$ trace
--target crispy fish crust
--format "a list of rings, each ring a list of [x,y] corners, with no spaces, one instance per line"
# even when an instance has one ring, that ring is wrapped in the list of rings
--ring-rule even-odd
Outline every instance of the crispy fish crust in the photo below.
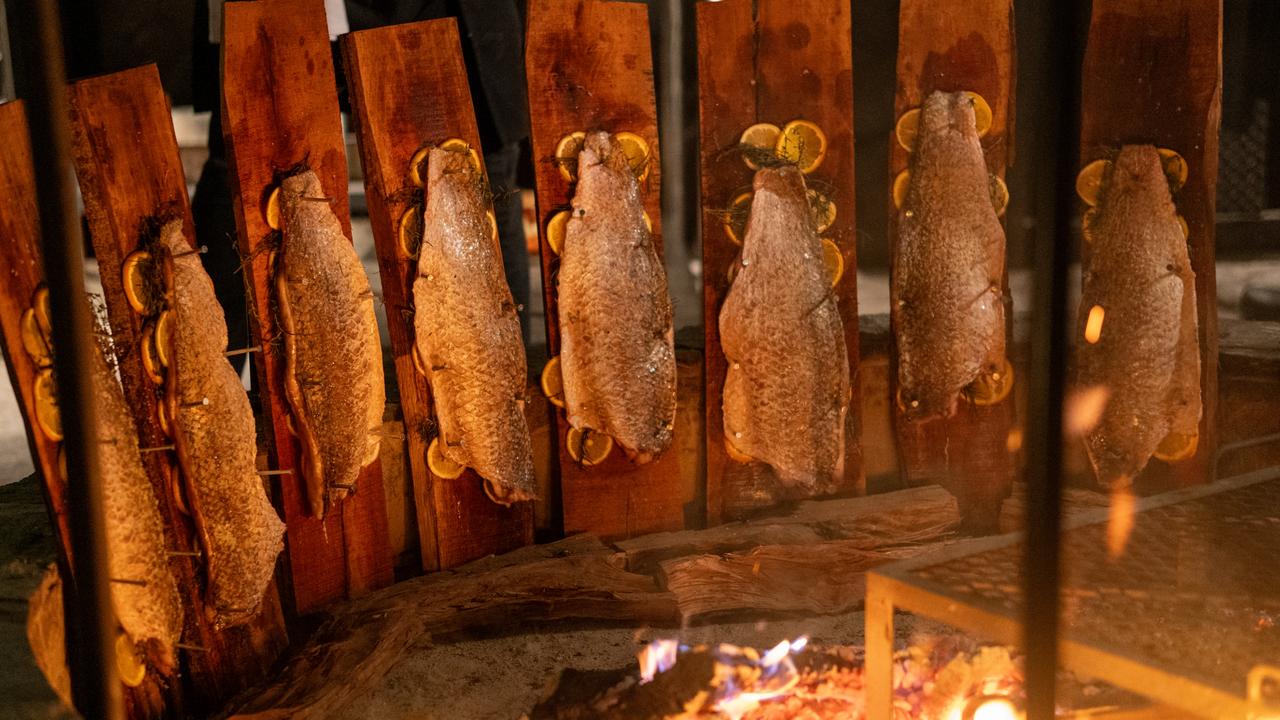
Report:
[[[569,422],[575,427],[609,434],[636,463],[646,463],[661,454],[671,443],[674,428],[676,388],[672,309],[666,283],[665,266],[644,220],[640,189],[621,147],[606,131],[589,132],[578,160],[578,181],[565,237],[558,280],[562,370]]]
[[[1005,361],[1005,322],[1002,287],[1005,258],[1005,235],[990,198],[989,177],[975,125],[972,99],[967,94],[934,92],[923,103],[907,193],[901,209],[891,277],[891,309],[898,351],[898,380],[900,396],[907,419],[922,420],[953,415],[960,393],[982,373],[999,372]]]
[[[322,518],[329,501],[344,499],[364,467],[377,459],[385,395],[381,348],[370,284],[350,240],[346,237],[315,172],[305,170],[284,179],[281,184],[282,239],[276,262],[276,302],[284,336],[286,392],[302,451],[301,463],[311,514]]]
[[[530,437],[524,413],[526,358],[516,305],[506,281],[499,246],[492,232],[482,179],[467,154],[435,148],[429,155],[423,238],[420,247],[418,275],[413,283],[415,338],[432,390],[444,456],[457,463],[471,468],[483,478],[489,498],[503,505],[537,497]]]
[[[1094,305],[1103,307],[1103,326],[1097,343],[1082,342],[1078,349],[1078,383],[1081,387],[1102,386],[1108,390],[1108,400],[1099,422],[1086,436],[1086,449],[1098,481],[1105,486],[1125,486],[1143,469],[1163,438],[1171,433],[1195,436],[1202,412],[1195,277],[1158,152],[1150,145],[1124,145],[1103,179],[1096,210],[1085,229],[1089,239],[1085,259],[1080,317],[1081,329]]]
[[[256,439],[253,413],[239,376],[224,356],[227,346],[226,324],[211,281],[183,235],[181,223],[173,222],[164,227],[159,241],[172,264],[172,293],[169,306],[174,313],[174,390],[175,444],[192,514],[204,549],[208,579],[206,591],[208,610],[219,627],[238,624],[254,617],[273,575],[276,560],[283,547],[284,526],[270,504],[255,465]]]
[[[823,259],[823,248],[810,215],[803,176],[795,167],[763,168],[755,174],[753,200],[744,240],[741,264],[719,315],[720,339],[728,364],[723,397],[725,439],[740,451],[772,467],[783,485],[821,492],[834,490],[843,478],[845,423],[850,396],[850,373],[841,319]]]
[[[166,539],[158,501],[141,461],[136,427],[120,386],[99,347],[92,352],[93,398],[95,402],[99,458],[101,471],[109,574],[110,578],[141,582],[111,582],[111,595],[118,620],[135,645],[146,647],[148,655],[163,673],[168,674],[177,669],[173,646],[181,637],[184,611],[166,553]]]

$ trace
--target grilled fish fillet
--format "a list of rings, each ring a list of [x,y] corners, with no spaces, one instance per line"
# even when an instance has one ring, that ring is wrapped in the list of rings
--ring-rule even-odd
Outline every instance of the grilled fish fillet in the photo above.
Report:
[[[1082,387],[1101,386],[1107,389],[1108,401],[1097,425],[1086,435],[1086,449],[1098,481],[1105,486],[1124,486],[1143,469],[1163,438],[1172,433],[1195,437],[1202,412],[1195,277],[1158,152],[1150,145],[1123,146],[1103,179],[1096,208],[1085,229],[1088,238],[1080,313],[1082,327],[1094,305],[1103,308],[1101,333],[1096,343],[1083,342],[1078,349],[1078,382]]]
[[[146,647],[148,655],[162,672],[168,674],[176,669],[174,645],[181,637],[184,611],[166,551],[166,539],[158,502],[141,461],[137,431],[121,387],[100,348],[92,352],[93,397],[95,402],[99,460],[101,470],[109,576],[116,581],[110,584],[114,608],[119,622],[135,645]]]
[[[663,260],[645,223],[640,189],[621,147],[606,131],[589,132],[578,160],[578,179],[561,257],[558,292],[562,371],[569,422],[576,428],[604,433],[612,437],[636,463],[646,463],[667,450],[673,437],[676,397],[676,371],[673,341],[673,319]]]
[[[283,333],[285,356],[285,387],[294,427],[302,449],[301,466],[311,514],[322,517],[329,503],[346,497],[364,467],[377,459],[385,395],[381,348],[370,285],[350,240],[346,237],[315,172],[305,170],[284,179],[281,184],[282,243],[276,259],[276,302]]]
[[[845,423],[850,397],[850,374],[842,322],[823,257],[822,244],[811,217],[804,180],[798,169],[789,166],[776,169],[764,168],[755,173],[753,198],[739,268],[719,315],[720,339],[728,364],[723,396],[725,439],[737,450],[772,467],[783,485],[814,491],[833,491],[843,478]]]
[[[443,455],[458,464],[470,467],[483,478],[489,498],[504,505],[537,497],[531,443],[524,411],[526,360],[517,308],[505,278],[501,254],[489,217],[482,177],[473,166],[469,154],[436,148],[429,153],[423,238],[420,247],[418,275],[413,284],[415,340],[432,389]]]
[[[218,626],[234,625],[253,617],[272,578],[278,554],[282,551],[285,527],[271,506],[256,468],[256,440],[254,415],[238,374],[225,358],[228,331],[211,282],[196,254],[192,254],[179,221],[164,226],[159,240],[171,266],[170,309],[174,312],[173,357],[168,390],[172,393],[175,444],[189,504],[205,554],[208,581],[206,591],[208,611]]]
[[[907,193],[901,208],[891,276],[891,310],[897,344],[899,398],[909,421],[952,416],[960,393],[981,374],[998,372],[1005,363],[1005,314],[1002,289],[1006,237],[990,198],[989,177],[975,125],[973,102],[967,94],[934,92],[923,103]]]

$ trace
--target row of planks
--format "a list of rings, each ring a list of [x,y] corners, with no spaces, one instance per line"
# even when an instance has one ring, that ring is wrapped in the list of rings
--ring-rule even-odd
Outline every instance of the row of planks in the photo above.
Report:
[[[265,199],[281,173],[304,164],[316,172],[350,238],[345,147],[323,2],[316,0],[256,0],[225,5],[222,111],[236,201],[237,240],[260,353],[255,364],[274,501],[289,527],[278,587],[260,618],[240,628],[214,630],[197,611],[189,616],[181,684],[151,678],[128,696],[135,717],[210,709],[266,671],[287,643],[284,620],[387,585],[394,581],[382,467],[366,467],[353,496],[320,520],[305,513],[301,483],[292,474],[298,450],[288,429],[281,360],[270,341],[278,332],[272,304]],[[725,366],[715,322],[738,249],[723,229],[724,209],[752,178],[736,149],[741,131],[754,124],[808,120],[823,128],[830,144],[818,177],[839,210],[827,235],[839,249],[846,269],[834,291],[844,323],[854,389],[860,387],[854,175],[852,28],[847,4],[810,0],[731,0],[697,5],[705,328],[705,429],[678,424],[677,434],[705,432],[705,470],[672,450],[648,465],[634,466],[617,454],[599,466],[587,468],[568,457],[565,417],[549,408],[553,442],[552,481],[566,535],[584,530],[609,539],[717,523],[748,502],[729,481],[732,462],[722,444],[720,403]],[[356,32],[340,38],[360,150],[396,373],[423,571],[444,569],[532,542],[535,516],[531,502],[505,508],[488,501],[474,472],[448,481],[433,475],[425,461],[432,428],[431,390],[412,360],[412,298],[413,262],[399,247],[399,219],[422,200],[408,173],[415,152],[452,137],[480,147],[456,23],[449,19]],[[1082,162],[1126,140],[1154,141],[1188,160],[1191,178],[1175,200],[1187,220],[1199,294],[1202,353],[1216,359],[1212,223],[1219,93],[1220,11],[1215,0],[1095,0],[1085,76]],[[578,0],[531,0],[528,6],[526,56],[549,357],[559,353],[555,255],[547,241],[547,223],[570,202],[572,187],[555,162],[555,147],[570,132],[595,128],[636,133],[650,144],[652,169],[642,185],[645,206],[661,245],[659,145],[647,11],[643,4]],[[189,202],[167,102],[153,65],[71,84],[77,170],[124,383],[144,444],[159,445],[163,437],[138,350],[141,329],[125,298],[120,266],[160,218],[180,218],[194,248]],[[990,171],[1001,176],[1013,160],[1014,50],[1012,0],[968,0],[941,8],[922,0],[902,0],[895,117],[918,105],[931,90],[973,90],[988,100],[994,119],[984,144]],[[42,278],[23,106],[0,105],[0,255],[12,278],[0,294],[6,356],[64,550],[66,502],[57,470],[57,448],[35,430],[33,388],[37,371],[22,352],[19,318]],[[901,474],[911,484],[941,483],[970,505],[999,508],[1018,469],[1006,443],[1017,422],[1012,399],[922,427],[894,418]],[[1214,362],[1203,362],[1206,408],[1197,455],[1175,467],[1153,462],[1151,472],[1183,484],[1206,479],[1213,443]],[[191,524],[170,502],[160,453],[146,458],[174,548],[191,548]],[[847,424],[846,493],[863,493],[860,403],[855,394]],[[174,556],[173,569],[193,609],[201,608],[200,568],[190,557]],[[889,137],[893,148],[885,184],[907,165],[907,154]],[[1134,67],[1160,82],[1133,88]],[[1152,73],[1175,63],[1188,72]]]

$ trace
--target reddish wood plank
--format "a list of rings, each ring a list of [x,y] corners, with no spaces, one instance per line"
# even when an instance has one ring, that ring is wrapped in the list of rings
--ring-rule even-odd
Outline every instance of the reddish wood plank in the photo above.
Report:
[[[1003,178],[1012,160],[1014,117],[1014,33],[1012,0],[968,0],[944,4],[922,0],[902,0],[900,11],[895,118],[920,104],[930,92],[969,90],[982,95],[994,113],[991,128],[982,141],[989,172]],[[985,408],[962,401],[952,419],[908,423],[893,402],[895,426],[904,478],[909,484],[942,483],[956,496],[966,523],[977,528],[994,529],[1001,501],[1010,493],[1017,466],[1008,449],[1008,437],[1014,421],[1014,392],[1005,401]],[[908,165],[908,153],[891,134],[889,183]],[[890,242],[897,243],[897,209],[890,202]],[[890,397],[897,397],[897,363],[891,369]],[[1006,304],[1006,325],[1011,329],[1012,308]]]
[[[297,443],[287,428],[288,412],[284,393],[282,348],[271,340],[278,335],[268,259],[275,238],[263,214],[263,202],[282,174],[305,163],[317,173],[348,238],[350,234],[346,163],[335,78],[323,6],[318,0],[256,0],[225,5],[222,69],[224,130],[232,173],[239,244],[250,293],[255,336],[265,349],[255,360],[264,411],[272,427],[271,458],[275,469],[292,470],[296,463]],[[306,514],[301,477],[278,475],[278,499],[288,526],[287,545],[293,609],[305,614],[333,601],[390,583],[394,579],[380,466],[376,461],[364,470],[351,497],[331,509],[322,521]]]
[[[429,385],[413,361],[412,281],[416,275],[416,261],[401,250],[397,235],[398,222],[406,211],[421,212],[424,191],[409,180],[410,160],[418,149],[451,138],[461,138],[479,151],[479,138],[455,19],[449,18],[351,33],[341,38],[353,109],[356,114],[370,216],[377,250],[408,443],[424,569],[449,568],[486,555],[504,552],[532,542],[532,503],[521,503],[509,508],[494,503],[485,495],[481,478],[470,470],[455,480],[444,480],[431,474],[425,461],[433,415]]]
[[[185,182],[168,104],[155,65],[148,66],[74,82],[70,90],[77,172],[84,200],[126,396],[133,411],[143,446],[158,446],[170,442],[158,425],[156,410],[160,391],[145,375],[140,350],[142,318],[132,311],[125,295],[121,273],[122,259],[148,241],[165,220],[182,219],[191,247],[195,246]],[[171,563],[188,606],[183,641],[207,650],[184,653],[184,678],[188,692],[186,710],[213,710],[269,670],[287,641],[275,585],[268,588],[261,615],[249,624],[221,632],[204,615],[201,559],[175,556]],[[192,523],[177,508],[164,477],[163,464],[174,464],[168,453],[147,453],[143,460],[161,503],[171,544],[179,550],[190,551],[197,545]]]
[[[818,125],[828,137],[827,157],[805,181],[828,196],[837,206],[836,221],[825,234],[842,249],[846,270],[835,291],[844,324],[854,392],[846,425],[845,491],[861,492],[865,485],[862,470],[855,225],[851,22],[848,6],[816,0],[733,0],[697,7],[702,186],[705,337],[708,520],[713,524],[758,504],[732,478],[744,468],[728,460],[723,442],[722,397],[726,363],[720,344],[717,317],[729,286],[728,273],[740,250],[723,229],[723,214],[737,195],[750,191],[753,174],[735,150],[742,131],[756,122],[770,122],[780,127],[794,119],[807,119]]]
[[[651,151],[650,172],[642,187],[646,210],[653,223],[655,240],[661,248],[659,151],[647,9],[644,4],[590,0],[531,0],[528,7],[526,56],[537,205],[549,355],[557,355],[560,345],[556,291],[557,258],[546,242],[546,224],[553,215],[570,204],[573,186],[563,178],[554,160],[554,149],[562,137],[577,130],[592,129],[635,133],[648,141]],[[647,465],[635,466],[619,451],[598,466],[584,469],[569,457],[564,440],[569,426],[562,413],[555,413],[565,532],[590,531],[608,539],[684,527],[684,500],[675,438],[671,450]]]
[[[1187,161],[1189,174],[1186,182],[1173,201],[1187,222],[1190,257],[1196,279],[1200,339],[1203,412],[1196,455],[1173,465],[1153,458],[1138,480],[1140,489],[1154,491],[1212,481],[1217,444],[1218,329],[1214,229],[1221,95],[1221,0],[1094,0],[1083,73],[1081,141],[1082,165],[1111,153],[1123,143],[1150,143],[1177,151]]]

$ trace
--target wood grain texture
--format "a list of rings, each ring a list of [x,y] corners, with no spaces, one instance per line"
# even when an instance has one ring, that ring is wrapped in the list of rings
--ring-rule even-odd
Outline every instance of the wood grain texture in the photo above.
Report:
[[[185,181],[168,105],[155,65],[146,66],[79,81],[70,86],[76,171],[79,179],[112,331],[121,379],[144,447],[170,443],[156,420],[161,390],[148,379],[141,361],[142,318],[131,309],[125,294],[121,271],[122,259],[152,238],[165,221],[182,220],[188,242],[195,247]],[[205,615],[203,584],[206,580],[201,558],[173,557],[170,562],[186,604],[184,642],[207,650],[182,653],[186,711],[212,711],[268,670],[288,642],[275,584],[268,588],[260,616],[245,625],[219,632]],[[169,544],[182,552],[198,549],[194,525],[177,507],[164,474],[163,464],[177,465],[168,452],[152,452],[142,458],[160,503]]]
[[[1195,273],[1199,322],[1203,411],[1196,455],[1173,465],[1153,458],[1137,481],[1139,489],[1154,491],[1213,481],[1217,436],[1218,330],[1214,230],[1221,96],[1222,0],[1094,0],[1082,75],[1081,166],[1115,152],[1124,143],[1150,143],[1177,151],[1188,162],[1187,182],[1174,197],[1175,206],[1187,221],[1190,259]]]
[[[1002,177],[1013,160],[1014,98],[1014,36],[1012,0],[970,0],[941,4],[924,0],[901,1],[894,118],[919,105],[932,91],[976,91],[992,108],[992,126],[981,140],[989,173]],[[985,408],[961,401],[953,418],[917,423],[907,422],[895,403],[891,402],[903,478],[910,484],[941,483],[956,495],[967,524],[993,530],[1002,500],[1008,496],[1017,469],[1014,457],[1007,450],[1008,435],[1014,421],[1014,393],[1002,402]],[[891,133],[888,183],[909,165],[909,155]],[[897,397],[896,351],[891,352],[890,398]],[[897,243],[897,208],[889,205],[891,243]],[[1006,303],[1006,322],[1008,334],[1014,309]],[[1003,288],[1008,298],[1007,272]]]
[[[425,461],[434,426],[430,388],[413,361],[413,312],[430,312],[432,308],[414,308],[412,288],[417,262],[401,249],[396,230],[402,215],[410,210],[422,213],[424,191],[409,180],[410,160],[420,148],[458,137],[480,151],[479,137],[455,19],[448,18],[357,32],[343,36],[341,43],[353,109],[356,115],[371,223],[375,241],[409,451],[424,570],[447,568],[491,554],[505,552],[532,541],[533,523],[532,502],[505,507],[488,500],[481,477],[469,470],[459,478],[447,481],[431,474]]]
[[[222,57],[224,135],[227,141],[240,253],[246,260],[243,270],[249,288],[253,333],[264,349],[254,361],[264,412],[271,428],[270,456],[274,469],[294,470],[298,447],[287,427],[288,410],[283,385],[284,357],[275,316],[268,253],[278,240],[262,213],[265,199],[284,174],[305,165],[316,172],[348,239],[350,234],[347,170],[335,78],[323,6],[318,0],[256,0],[225,5]],[[290,474],[278,476],[276,498],[289,529],[286,536],[292,608],[300,614],[316,610],[329,602],[386,585],[394,580],[380,467],[377,461],[365,468],[357,481],[357,491],[329,511],[322,522],[306,513],[302,477]]]
[[[641,186],[645,209],[652,221],[655,243],[661,248],[659,149],[647,9],[645,4],[594,0],[530,0],[528,5],[526,58],[537,207],[549,356],[559,354],[560,344],[556,283],[559,261],[547,244],[546,227],[551,216],[569,206],[574,187],[561,174],[554,160],[554,149],[562,137],[575,131],[597,129],[638,134],[650,144],[650,173]],[[591,468],[580,467],[567,453],[565,436],[570,426],[561,411],[555,417],[565,532],[588,531],[609,539],[684,527],[685,499],[679,469],[679,437],[674,438],[670,449],[653,462],[637,467],[616,450],[605,462]]]
[[[740,250],[723,231],[724,214],[736,196],[751,191],[753,173],[736,150],[742,131],[757,122],[768,122],[780,127],[794,119],[809,119],[821,128],[828,137],[827,157],[805,182],[829,197],[837,207],[835,223],[823,235],[841,247],[846,269],[835,291],[844,326],[853,393],[846,422],[845,492],[863,492],[866,486],[862,467],[855,224],[852,49],[850,12],[847,5],[819,0],[734,0],[697,6],[703,234],[708,518],[710,523],[753,509],[753,501],[731,477],[742,467],[728,459],[724,446],[722,400],[727,364],[719,341],[718,312],[729,289],[729,270]]]

